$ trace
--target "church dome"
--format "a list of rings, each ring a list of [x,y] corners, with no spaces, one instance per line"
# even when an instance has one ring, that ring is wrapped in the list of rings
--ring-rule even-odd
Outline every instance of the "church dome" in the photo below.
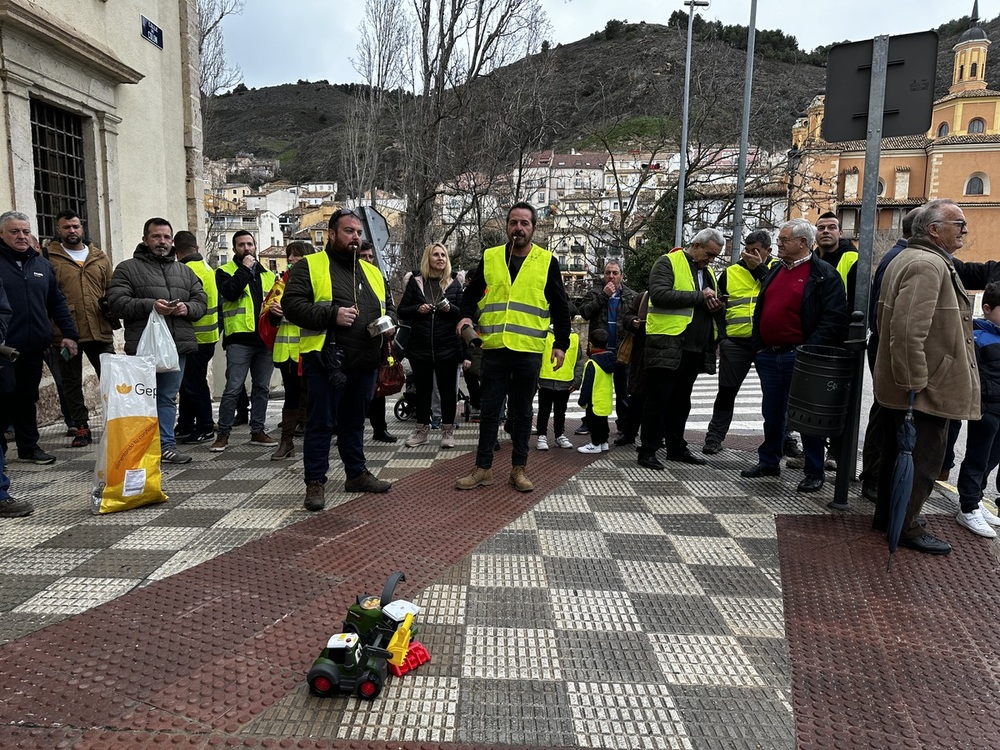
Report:
[[[970,41],[986,40],[988,35],[980,28],[975,26],[965,31],[960,38],[958,44]]]

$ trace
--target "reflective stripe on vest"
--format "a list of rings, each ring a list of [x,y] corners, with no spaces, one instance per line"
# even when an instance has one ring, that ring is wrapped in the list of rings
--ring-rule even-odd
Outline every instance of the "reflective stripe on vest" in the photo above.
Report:
[[[857,262],[859,257],[857,251],[845,251],[842,255],[836,268],[837,273],[841,278],[845,289],[849,294],[848,285],[848,276],[851,269]]]
[[[760,282],[756,280],[749,269],[737,264],[728,267],[725,272],[726,276],[726,289],[729,296],[726,302],[726,335],[730,338],[743,338],[747,339],[751,337],[754,312],[761,286]],[[765,260],[766,267],[770,267],[771,263]]]
[[[249,284],[243,291],[239,299],[235,301],[223,299],[221,307],[222,312],[223,330],[227,336],[237,333],[250,333],[257,330],[257,320]],[[270,291],[276,280],[275,274],[266,270],[260,276],[263,298]],[[230,261],[218,269],[226,274],[233,277],[238,267],[235,261]]]
[[[326,251],[306,255],[298,263],[306,263],[309,273],[313,296],[313,304],[324,306],[333,305],[333,292],[330,256]],[[380,302],[380,315],[386,315],[386,299],[385,282],[378,268],[371,264],[355,261],[361,267],[370,287]],[[299,354],[322,350],[327,330],[319,331],[301,328],[299,339]]]
[[[214,271],[205,260],[192,260],[185,263],[195,274],[199,279],[207,296],[208,307],[205,315],[192,323],[198,344],[215,343],[220,339],[219,324],[218,290]]]
[[[550,317],[548,304],[544,293],[552,256],[550,252],[534,244],[525,259],[512,285],[504,246],[486,249],[483,256],[483,268],[487,289],[486,294],[479,304],[480,314],[479,329],[484,349],[506,348],[515,351],[534,353],[543,353]]]
[[[287,321],[283,320],[280,324],[275,338],[272,361],[279,363],[290,360],[297,363],[300,353],[300,345],[301,331],[300,327]]]
[[[664,309],[654,307],[651,296],[649,297],[646,327],[646,335],[679,335],[685,331],[693,318],[694,310],[693,306],[684,308]],[[661,256],[661,261],[664,257],[672,264],[674,277],[673,290],[678,291],[696,291],[694,278],[690,265],[689,257],[683,250]],[[710,278],[714,283],[714,275],[711,268],[705,268],[706,284]],[[715,287],[713,283],[708,286]]]
[[[553,370],[554,365],[551,361],[552,352],[554,345],[554,334],[550,331],[546,336],[541,368],[539,378],[563,382],[571,382],[574,377],[576,364],[579,354],[579,335],[571,332],[569,349],[565,354],[565,358],[562,367],[558,370]]]
[[[613,399],[612,395],[613,389],[613,374],[606,372],[595,364],[593,360],[588,360],[585,366],[584,378],[586,379],[586,368],[590,368],[594,374],[591,393],[591,409],[596,416],[609,416],[612,412]]]

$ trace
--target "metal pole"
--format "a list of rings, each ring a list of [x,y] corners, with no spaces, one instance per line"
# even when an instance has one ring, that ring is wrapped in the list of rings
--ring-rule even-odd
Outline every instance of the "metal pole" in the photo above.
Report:
[[[737,189],[733,215],[732,262],[736,263],[740,257],[740,250],[744,234],[743,219],[743,206],[745,194],[745,183],[746,179],[750,105],[753,77],[755,38],[755,24],[757,0],[751,0],[751,5],[746,57],[743,106],[740,148],[738,163]]]
[[[689,100],[691,57],[694,7],[708,7],[708,0],[686,0],[683,4],[689,7],[683,102],[681,139],[679,153],[679,166],[677,190],[677,207],[675,227],[675,246],[681,246],[683,242],[684,197],[686,181],[687,139]]]
[[[858,434],[864,377],[868,305],[870,293],[871,271],[877,215],[878,182],[889,46],[889,36],[878,36],[873,39],[865,164],[862,187],[863,191],[859,231],[859,258],[856,265],[856,285],[854,310],[848,312],[851,316],[847,348],[856,353],[854,379],[838,463],[838,469],[833,501],[828,505],[832,508],[842,510],[850,508],[847,499],[849,484],[856,471]]]

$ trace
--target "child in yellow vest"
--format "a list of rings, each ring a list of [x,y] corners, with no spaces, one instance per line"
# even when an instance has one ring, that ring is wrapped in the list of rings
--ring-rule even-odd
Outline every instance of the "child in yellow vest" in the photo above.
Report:
[[[554,441],[559,447],[569,449],[574,447],[564,433],[566,411],[570,393],[578,389],[581,383],[583,368],[583,359],[580,355],[579,334],[570,333],[570,346],[566,354],[563,366],[558,370],[552,370],[551,356],[554,340],[554,335],[551,329],[547,335],[538,382],[538,414],[536,426],[537,437],[536,450],[548,450],[549,446],[547,434],[550,411],[553,419]]]
[[[616,357],[614,353],[605,350],[607,343],[607,330],[597,329],[590,334],[590,343],[591,354],[584,368],[584,375],[578,404],[586,408],[584,422],[589,429],[590,443],[576,449],[582,453],[598,453],[609,450],[608,439],[610,430],[608,420],[613,408],[613,378]]]

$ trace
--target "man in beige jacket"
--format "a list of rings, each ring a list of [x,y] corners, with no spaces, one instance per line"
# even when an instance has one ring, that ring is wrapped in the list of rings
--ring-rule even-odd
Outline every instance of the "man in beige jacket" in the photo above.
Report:
[[[949,419],[976,420],[980,418],[980,387],[972,330],[971,301],[953,266],[952,255],[962,248],[968,226],[961,208],[952,200],[942,199],[927,203],[914,220],[908,247],[888,266],[882,284],[877,311],[879,342],[874,375],[875,398],[890,414],[895,429],[883,430],[883,457],[897,455],[896,433],[904,418],[910,392],[915,392],[914,415],[917,442],[913,451],[914,479],[899,545],[929,554],[947,555],[951,545],[927,532],[919,523],[919,515],[939,473],[945,451]],[[881,471],[873,526],[880,531],[888,527],[893,471]]]

